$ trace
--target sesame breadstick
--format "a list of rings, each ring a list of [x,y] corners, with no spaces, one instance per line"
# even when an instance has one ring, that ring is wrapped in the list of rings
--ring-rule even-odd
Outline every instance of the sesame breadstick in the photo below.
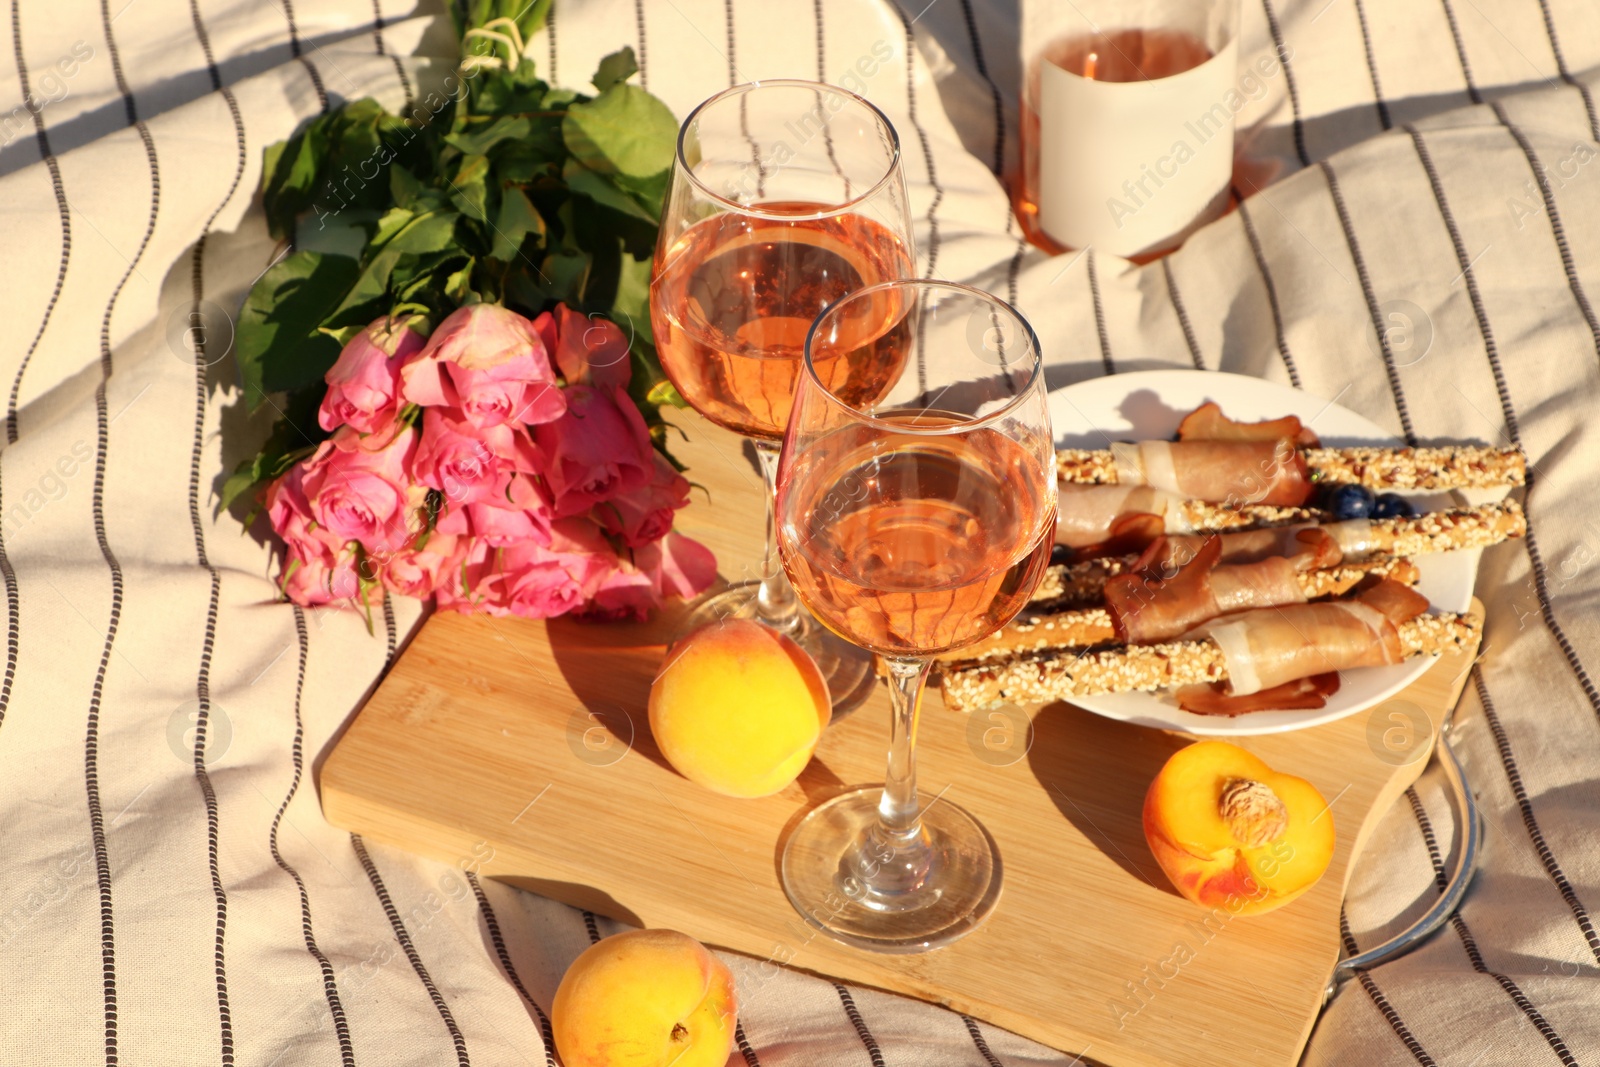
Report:
[[[1313,481],[1325,484],[1359,484],[1375,490],[1433,490],[1519,486],[1525,483],[1525,457],[1519,449],[1476,446],[1393,448],[1366,447],[1301,449]],[[1057,452],[1058,477],[1061,481],[1082,484],[1119,484],[1119,465],[1112,450],[1065,449]]]
[[[945,669],[939,682],[947,707],[957,711],[972,711],[1003,703],[1031,705],[1101,694],[1151,690],[1222,681],[1228,676],[1223,652],[1210,638],[1148,645],[1129,645],[1085,652],[1056,650]],[[1446,613],[1420,616],[1397,626],[1406,657],[1434,654],[1474,642],[1482,622],[1474,615]]]

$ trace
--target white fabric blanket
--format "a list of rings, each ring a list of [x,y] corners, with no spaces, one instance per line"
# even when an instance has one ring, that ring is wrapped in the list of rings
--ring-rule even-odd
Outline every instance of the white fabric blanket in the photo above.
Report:
[[[229,359],[196,371],[187,313],[204,300],[208,354],[226,350],[227,317],[274,254],[255,201],[262,150],[329,103],[373,94],[393,108],[441,79],[453,44],[445,21],[395,0],[10,0],[12,46],[0,50],[0,222],[7,278],[0,327],[0,387],[10,399],[0,470],[4,643],[0,699],[0,986],[0,1062],[11,1064],[550,1064],[539,1022],[567,963],[611,924],[402,853],[366,847],[321,819],[314,769],[419,614],[401,603],[372,637],[354,612],[300,612],[275,602],[268,551],[215,509],[213,488],[263,422],[242,412]],[[729,82],[775,76],[844,78],[860,58],[891,54],[859,80],[902,131],[925,271],[982,285],[1014,300],[1039,328],[1057,385],[1128,368],[1198,365],[1301,384],[1416,440],[1513,441],[1531,457],[1530,538],[1486,553],[1480,578],[1489,651],[1461,709],[1459,741],[1488,816],[1486,864],[1455,923],[1415,954],[1345,986],[1314,1033],[1308,1063],[1600,1063],[1600,941],[1589,910],[1600,906],[1600,567],[1600,426],[1600,173],[1597,120],[1600,5],[1572,0],[1244,0],[1244,58],[1290,52],[1241,121],[1258,125],[1254,153],[1281,162],[1285,176],[1161,263],[1142,268],[1105,256],[1048,258],[1020,244],[993,165],[1015,146],[1016,5],[972,0],[557,0],[555,27],[533,50],[555,81],[582,85],[603,53],[633,43],[647,84],[680,114]],[[730,959],[749,989],[735,1064],[793,1065],[1069,1064],[1070,1058],[932,1006],[792,975],[757,984],[752,960]],[[1372,945],[1428,907],[1456,842],[1432,775],[1382,825],[1347,906],[1352,944]],[[200,721],[211,747],[203,776],[192,761]]]

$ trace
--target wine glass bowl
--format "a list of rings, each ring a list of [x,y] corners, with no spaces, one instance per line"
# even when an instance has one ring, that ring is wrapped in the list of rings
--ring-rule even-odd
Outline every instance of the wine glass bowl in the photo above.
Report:
[[[845,943],[881,951],[920,952],[966,935],[989,915],[1000,895],[1001,865],[997,846],[978,821],[943,793],[923,803],[916,792],[914,739],[929,657],[970,645],[1002,627],[1022,609],[1048,564],[1055,526],[1054,451],[1037,337],[1014,308],[979,290],[946,282],[902,280],[861,289],[829,306],[811,328],[779,467],[777,506],[780,556],[801,601],[828,629],[884,658],[894,703],[888,769],[884,785],[858,787],[812,810],[795,825],[785,845],[780,869],[785,891],[805,919]],[[876,390],[839,389],[840,366],[900,366],[897,378],[878,377]]]
[[[880,111],[853,93],[817,82],[779,80],[736,86],[708,99],[691,113],[681,128],[654,260],[650,299],[653,337],[663,370],[684,400],[708,420],[753,440],[768,492],[768,549],[760,581],[741,583],[701,600],[686,620],[691,627],[720,617],[752,617],[795,638],[821,666],[838,711],[855,706],[871,689],[870,659],[816,625],[801,611],[776,556],[770,507],[779,445],[788,420],[809,329],[821,309],[857,290],[914,273],[915,256],[897,135]],[[874,396],[899,377],[904,355],[887,348],[873,365],[837,360],[822,371],[842,396]],[[892,323],[901,317],[890,294],[857,307],[857,313]]]
[[[685,400],[708,419],[745,436],[775,440],[783,436],[807,331],[822,308],[855,290],[913,273],[914,255],[897,138],[887,119],[868,102],[842,89],[813,82],[771,81],[734,87],[702,103],[684,122],[657,248],[652,285],[653,327],[663,369]]]

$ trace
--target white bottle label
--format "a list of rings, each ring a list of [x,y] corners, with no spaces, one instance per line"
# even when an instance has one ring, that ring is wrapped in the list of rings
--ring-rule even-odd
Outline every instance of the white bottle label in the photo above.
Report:
[[[1221,213],[1232,174],[1234,115],[1227,100],[1240,96],[1234,89],[1237,44],[1231,40],[1215,57],[1192,69],[1151,81],[1109,82],[1088,79],[1040,59],[1040,130],[1039,223],[1054,240],[1073,248],[1093,247],[1121,256],[1157,251],[1177,244],[1192,228]]]

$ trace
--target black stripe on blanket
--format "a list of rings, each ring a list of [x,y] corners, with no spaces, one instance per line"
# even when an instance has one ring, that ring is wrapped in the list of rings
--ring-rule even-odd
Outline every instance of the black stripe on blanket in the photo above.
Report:
[[[28,109],[32,117],[37,146],[49,173],[61,227],[61,249],[55,282],[33,338],[23,356],[13,379],[6,416],[6,439],[12,445],[18,440],[18,408],[20,391],[25,373],[51,320],[64,285],[71,252],[70,207],[65,197],[60,168],[51,148],[41,109],[35,106]],[[4,541],[3,527],[0,527],[0,571],[6,591],[7,613],[6,659],[3,679],[0,683],[0,721],[2,725],[9,705],[17,668],[20,637],[20,594],[15,572]],[[15,61],[24,101],[31,99],[32,93],[23,47],[20,14],[21,0],[12,0],[11,17]],[[0,511],[3,511],[3,487],[0,487]]]
[[[1361,289],[1379,345],[1386,373],[1406,443],[1413,448],[1418,443],[1381,310],[1370,279],[1370,275],[1334,170],[1328,161],[1324,160],[1318,163],[1325,176],[1341,227],[1358,276]]]
[[[1591,139],[1600,142],[1600,121],[1592,94],[1587,84],[1575,78],[1568,68],[1559,40],[1550,5],[1548,0],[1539,0],[1539,5],[1547,35],[1561,80],[1577,90],[1583,102],[1590,127]]]
[[[1160,261],[1168,293],[1183,334],[1195,368],[1199,370],[1206,370],[1197,339],[1174,278],[1170,263],[1170,256],[1164,256]]]
[[[129,124],[136,127],[147,157],[151,183],[150,208],[146,226],[137,249],[107,302],[100,328],[100,379],[95,388],[96,432],[95,471],[91,499],[95,538],[111,579],[112,592],[106,636],[92,688],[85,733],[85,787],[95,859],[101,916],[101,950],[103,993],[103,1029],[107,1067],[115,1067],[119,1060],[117,987],[115,967],[115,932],[111,873],[99,783],[99,727],[106,676],[120,623],[124,593],[122,568],[109,543],[105,521],[105,479],[109,452],[108,385],[114,369],[110,324],[119,298],[147,249],[156,224],[160,203],[159,163],[152,137],[139,116],[118,55],[107,0],[100,0],[101,21],[118,90],[122,95]]]
[[[834,984],[842,1005],[858,1036],[867,1052],[873,1067],[885,1067],[885,1062],[880,1048],[861,1015],[852,995],[846,987],[840,984]]]
[[[1519,421],[1500,359],[1493,331],[1477,283],[1476,273],[1445,194],[1441,180],[1422,136],[1416,128],[1408,126],[1407,130],[1428,177],[1435,201],[1450,238],[1481,336],[1495,386],[1508,438],[1515,447],[1523,448]],[[1600,695],[1576,650],[1554,613],[1547,572],[1534,523],[1532,501],[1537,472],[1530,468],[1524,493],[1524,506],[1527,528],[1523,543],[1530,560],[1543,621],[1561,649],[1593,709],[1600,715]]]
[[[813,15],[815,28],[817,69],[816,80],[825,83],[829,81],[826,64],[824,0],[813,0]],[[826,152],[835,173],[843,184],[844,199],[849,200],[852,195],[852,184],[848,176],[844,174],[836,154],[836,148],[832,135],[830,123],[823,123],[822,130]],[[819,108],[822,104],[820,91],[816,95]]]
[[[927,133],[918,118],[918,105],[915,82],[915,71],[917,52],[913,24],[897,0],[892,6],[902,23],[905,31],[905,58],[907,70],[906,94],[907,98],[907,116],[916,134],[925,163],[928,183],[935,190],[926,215],[929,232],[929,241],[925,278],[937,278],[937,267],[941,241],[938,214],[945,192],[939,180]]]
[[[557,42],[557,35],[556,4],[552,3],[548,9],[545,26],[548,54],[547,58],[548,70],[544,79],[553,86],[557,84],[557,61],[558,57]]]
[[[1451,33],[1456,53],[1470,101],[1475,105],[1483,104],[1483,99],[1474,81],[1460,28],[1451,0],[1441,0],[1443,8]]]
[[[1475,971],[1494,979],[1535,1027],[1566,1067],[1578,1067],[1578,1062],[1572,1055],[1565,1042],[1510,977],[1487,967],[1476,940],[1460,910],[1449,919]],[[1412,810],[1426,839],[1433,836],[1431,823],[1419,801],[1413,800]],[[1430,860],[1434,866],[1436,885],[1445,877],[1442,860],[1435,845],[1430,851]],[[1480,675],[1478,681],[1480,695],[1484,692]]]
[[[976,1048],[988,1067],[1004,1067],[1001,1061],[993,1053],[982,1034],[975,1020],[965,1014],[961,1014],[960,1018],[968,1032]]]
[[[1545,871],[1564,899],[1597,961],[1600,962],[1600,940],[1591,917],[1558,863],[1543,834],[1536,817],[1507,734],[1499,718],[1480,669],[1475,668],[1474,681],[1506,775],[1518,805],[1520,815]]]
[[[320,109],[324,114],[329,110],[330,102],[320,73],[313,63],[303,53],[294,11],[293,0],[281,0],[280,5],[286,17],[289,36],[289,42],[292,56],[301,63],[312,83],[318,99]]]
[[[338,989],[335,969],[315,938],[309,894],[302,875],[282,857],[278,840],[279,828],[298,790],[304,771],[304,732],[301,706],[309,652],[309,637],[303,609],[296,604],[293,609],[299,653],[293,705],[294,731],[291,749],[292,775],[289,787],[272,820],[269,831],[269,850],[277,866],[294,880],[300,901],[302,936],[306,950],[317,963],[323,979],[323,990],[339,1047],[342,1067],[354,1067],[355,1060],[349,1025]]]
[[[1438,1067],[1437,1063],[1428,1053],[1403,1020],[1367,970],[1357,970],[1355,976],[1375,1006],[1384,1017],[1397,1037],[1406,1047],[1420,1067]],[[1345,910],[1341,905],[1340,920],[1340,930],[1346,956],[1355,956],[1360,950],[1350,929]]]
[[[754,1048],[746,1036],[742,1022],[736,1021],[735,1037],[737,1046],[746,1063],[746,1067],[760,1067],[760,1061]]]
[[[990,165],[991,170],[998,178],[1003,174],[1005,161],[1004,154],[1006,135],[1004,105],[1002,93],[989,72],[980,41],[977,23],[971,0],[960,0],[964,20],[973,52],[974,68],[988,86],[993,104],[995,132],[993,155]]]
[[[197,563],[209,573],[209,593],[202,649],[196,684],[198,708],[193,755],[193,770],[206,808],[208,861],[215,902],[214,968],[219,1020],[222,1064],[231,1065],[234,1060],[234,1038],[226,966],[227,898],[219,867],[220,813],[217,797],[206,766],[205,754],[211,715],[210,674],[215,645],[221,582],[221,572],[208,561],[201,511],[201,479],[209,361],[205,347],[206,329],[191,329],[186,333],[191,340],[195,374],[195,414],[188,492],[188,505]],[[231,90],[223,86],[197,0],[190,0],[191,21],[205,57],[214,90],[220,91],[230,111],[238,150],[235,172],[226,194],[210,214],[193,248],[191,276],[191,324],[203,323],[204,257],[207,237],[218,216],[238,191],[246,162],[246,135],[238,104]]]
[[[20,390],[24,375],[51,319],[64,285],[71,249],[70,207],[66,199],[59,165],[52,151],[41,108],[30,107],[38,149],[49,172],[62,229],[62,249],[55,282],[34,337],[24,355],[13,380],[7,412],[6,435],[8,443],[15,443],[18,435],[17,414]],[[22,0],[13,0],[11,13],[15,61],[24,100],[31,99],[31,87],[23,50],[20,12]],[[14,644],[8,670],[14,668]],[[15,618],[16,608],[13,596],[11,615]],[[8,583],[15,580],[8,573]]]
[[[549,1017],[529,993],[516,970],[493,908],[475,871],[467,870],[465,874],[478,903],[496,955],[507,977],[521,997],[535,1012],[545,1050],[546,1067],[557,1067],[554,1056],[553,1034]]]
[[[471,1067],[464,1037],[443,997],[433,981],[410,936],[374,862],[359,835],[351,834],[350,839],[355,852],[389,921],[392,931],[439,1014],[453,1042],[459,1067]]]
[[[1512,136],[1521,150],[1535,178],[1570,290],[1589,328],[1598,355],[1600,355],[1600,323],[1579,277],[1546,168],[1522,130],[1511,121],[1503,105],[1497,100],[1491,106],[1496,117]]]
[[[1302,388],[1300,376],[1287,342],[1285,327],[1276,286],[1271,274],[1264,250],[1242,191],[1236,189],[1234,194],[1238,200],[1237,213],[1250,246],[1266,293],[1274,329],[1277,348],[1291,384],[1296,388]]]
[[[1086,248],[1085,260],[1092,305],[1093,313],[1104,370],[1108,375],[1117,373],[1114,364],[1099,286],[1094,247]]]
[[[962,8],[973,56],[974,67],[988,86],[993,101],[995,118],[995,135],[991,168],[996,177],[1004,179],[1006,134],[1003,94],[989,72],[977,21],[970,0],[962,0]],[[1008,234],[1017,233],[1017,244],[1007,266],[1007,300],[1015,309],[1019,298],[1019,276],[1028,245],[1027,237],[1020,233],[1008,197],[1006,206],[1005,227]]]
[[[403,89],[405,98],[403,114],[409,114],[413,109],[415,104],[413,87],[400,56],[388,54],[383,32],[386,25],[381,6],[381,0],[373,0],[373,36],[376,55],[389,57]]]
[[[638,45],[636,57],[639,70],[639,81],[641,88],[648,89],[647,42],[646,21],[644,0],[634,0],[636,29]]]
[[[1370,32],[1363,0],[1355,0],[1355,9],[1363,42],[1365,57],[1374,96],[1375,107],[1382,129],[1386,131],[1392,128],[1391,116],[1382,92],[1380,80],[1376,62],[1372,36]]]
[[[1291,104],[1293,140],[1298,158],[1303,166],[1309,166],[1312,161],[1307,151],[1297,84],[1290,65],[1288,53],[1279,23],[1271,5],[1271,0],[1262,0],[1262,5],[1277,55],[1282,65],[1287,93]]]

